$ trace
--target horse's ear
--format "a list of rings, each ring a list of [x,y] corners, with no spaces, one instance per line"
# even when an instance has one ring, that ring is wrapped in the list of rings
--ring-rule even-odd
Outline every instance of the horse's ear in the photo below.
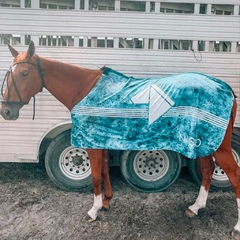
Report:
[[[35,46],[33,41],[31,41],[28,48],[27,52],[27,56],[30,58],[34,55],[35,51]]]
[[[15,57],[19,55],[19,52],[15,49],[9,44],[8,43],[8,47],[13,57]]]

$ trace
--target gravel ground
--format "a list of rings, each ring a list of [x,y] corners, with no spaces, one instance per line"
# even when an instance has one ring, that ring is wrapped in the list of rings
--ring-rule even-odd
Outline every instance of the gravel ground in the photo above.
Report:
[[[185,167],[180,176],[174,184],[164,192],[158,193],[143,193],[133,190],[128,184],[123,181],[121,174],[118,168],[111,168],[110,171],[114,194],[114,197],[111,203],[111,208],[109,212],[100,212],[98,221],[91,223],[86,222],[84,218],[87,211],[91,208],[93,201],[93,193],[65,192],[59,189],[52,184],[47,175],[43,166],[39,164],[1,163],[0,174],[0,187],[1,191],[0,200],[0,239],[20,240],[23,239],[44,239],[48,240],[61,239],[81,240],[122,239],[161,240],[175,239],[178,240],[196,240],[200,239],[223,240],[231,239],[229,233],[237,222],[237,208],[234,192],[214,192],[210,193],[208,201],[207,208],[200,210],[199,215],[194,218],[188,218],[184,213],[188,206],[194,202],[198,193],[198,188],[189,175]]]

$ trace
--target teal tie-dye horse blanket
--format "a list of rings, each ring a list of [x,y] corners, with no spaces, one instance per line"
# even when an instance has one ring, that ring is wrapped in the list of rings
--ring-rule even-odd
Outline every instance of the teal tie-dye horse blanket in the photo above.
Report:
[[[83,148],[124,150],[172,150],[182,154],[189,158],[193,158],[210,155],[219,147],[224,137],[231,113],[234,97],[231,88],[224,82],[218,79],[199,73],[187,73],[159,78],[154,78],[138,79],[126,76],[109,68],[105,68],[102,76],[99,81],[90,93],[71,110],[72,120],[72,146]]]

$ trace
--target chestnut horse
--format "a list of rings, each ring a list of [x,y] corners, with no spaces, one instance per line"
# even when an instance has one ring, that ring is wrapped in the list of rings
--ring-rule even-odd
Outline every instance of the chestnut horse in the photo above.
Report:
[[[0,111],[4,119],[9,120],[13,120],[17,119],[19,115],[19,111],[24,105],[29,103],[30,99],[43,89],[44,87],[63,104],[70,110],[91,91],[102,75],[104,69],[94,70],[90,70],[53,60],[40,57],[35,54],[35,47],[33,42],[31,42],[26,53],[20,53],[9,45],[9,49],[14,58],[11,66],[6,75],[7,87],[3,95]],[[205,207],[212,177],[214,169],[213,156],[217,163],[226,173],[235,191],[238,209],[238,221],[232,232],[233,235],[240,234],[240,169],[233,157],[231,149],[231,138],[237,107],[236,100],[234,99],[231,116],[225,136],[219,148],[212,155],[200,158],[201,171],[202,175],[202,182],[199,194],[194,204],[185,211],[188,216],[192,217],[198,214],[198,210]],[[112,190],[109,176],[108,161],[108,154],[107,150],[100,150],[88,149],[91,166],[94,191],[94,202],[92,207],[88,212],[88,220],[92,221],[96,220],[98,211],[102,208],[109,209],[110,205],[109,203],[112,198]],[[105,191],[103,200],[101,192],[101,182],[103,178]]]

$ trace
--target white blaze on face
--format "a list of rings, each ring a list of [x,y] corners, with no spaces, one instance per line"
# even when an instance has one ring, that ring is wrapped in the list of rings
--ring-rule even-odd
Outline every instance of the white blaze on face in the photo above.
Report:
[[[234,230],[238,231],[239,233],[240,231],[240,199],[237,199],[238,213],[238,221],[234,228]]]
[[[191,211],[197,215],[198,214],[198,210],[205,207],[206,205],[206,203],[208,195],[208,191],[205,190],[205,187],[201,186],[200,189],[199,194],[197,198],[195,203],[191,206],[189,208]]]
[[[97,196],[94,195],[94,203],[92,207],[88,212],[88,215],[94,220],[96,220],[97,216],[97,212],[102,208],[102,196],[101,194]]]

